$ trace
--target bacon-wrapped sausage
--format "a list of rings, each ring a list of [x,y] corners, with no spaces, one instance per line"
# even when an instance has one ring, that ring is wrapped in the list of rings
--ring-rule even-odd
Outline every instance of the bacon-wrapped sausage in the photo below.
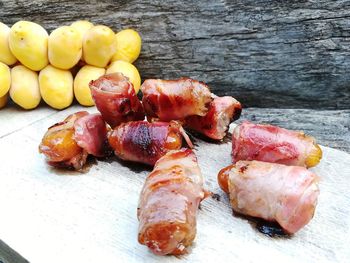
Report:
[[[311,167],[317,165],[322,157],[322,151],[313,137],[305,135],[303,132],[287,130],[276,126],[259,124],[254,124],[246,121],[234,128],[232,139],[232,158],[234,163],[240,160],[255,160],[307,167]]]
[[[106,125],[100,114],[90,114],[85,111],[81,111],[68,116],[64,121],[51,126],[45,134],[39,147],[39,152],[45,155],[49,164],[56,167],[71,168],[78,170],[84,166],[88,153],[98,157],[101,157],[105,155],[108,149],[107,132]]]
[[[154,122],[150,123],[146,121],[136,121],[132,122],[124,123],[117,127],[109,134],[108,139],[111,147],[114,149],[115,155],[124,160],[139,162],[151,165],[155,164],[157,160],[170,150],[177,150],[181,148],[182,144],[182,137],[184,137],[188,145],[192,148],[192,143],[180,124],[176,121],[166,122]]]
[[[200,201],[205,198],[206,194],[203,188],[203,181],[200,169],[198,165],[196,157],[192,150],[184,148],[180,150],[170,151],[157,162],[153,170],[147,178],[141,193],[138,209],[139,229],[138,239],[140,243],[149,247],[154,254],[161,255],[171,254],[175,255],[184,254],[187,247],[191,244],[195,237],[196,233],[196,215]]]
[[[208,106],[212,99],[208,86],[201,82],[188,78],[179,78],[181,79],[173,80],[149,79],[145,80],[141,87],[143,95],[142,102],[147,115],[151,117],[159,118],[160,121],[182,120],[189,116],[194,115],[204,116],[208,110]]]
[[[210,104],[208,113],[204,116],[191,116],[185,119],[185,127],[200,133],[212,139],[216,140],[220,140],[224,138],[228,129],[229,125],[232,121],[237,120],[240,116],[242,109],[241,103],[232,97],[228,96],[222,97],[215,97]]]
[[[231,205],[236,212],[250,216],[262,218],[269,221],[276,221],[286,232],[291,234],[296,232],[306,225],[313,217],[319,193],[318,182],[318,178],[315,174],[303,167],[278,164],[256,161],[240,161],[235,164],[228,166],[220,171],[218,177],[219,184],[224,191],[229,193]]]
[[[136,94],[132,83],[121,73],[113,73],[102,76],[98,79],[90,82],[89,86],[90,86],[92,96],[96,106],[102,115],[105,121],[113,128],[124,122],[136,120],[143,120],[145,116],[142,105]]]

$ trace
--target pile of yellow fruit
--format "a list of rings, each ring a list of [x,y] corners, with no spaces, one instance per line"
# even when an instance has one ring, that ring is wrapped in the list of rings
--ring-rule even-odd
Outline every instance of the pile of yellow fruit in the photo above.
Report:
[[[32,109],[38,106],[42,98],[47,104],[56,109],[63,109],[71,105],[74,96],[81,105],[88,106],[94,106],[88,83],[106,73],[121,72],[131,80],[137,94],[141,83],[139,72],[132,63],[138,58],[141,48],[141,37],[137,32],[131,29],[122,30],[116,34],[109,27],[102,25],[94,25],[88,21],[77,21],[68,26],[62,26],[56,29],[49,35],[45,29],[36,23],[25,21],[19,21],[10,28],[6,25],[0,22],[0,108],[5,106],[9,96],[18,105],[25,109]]]

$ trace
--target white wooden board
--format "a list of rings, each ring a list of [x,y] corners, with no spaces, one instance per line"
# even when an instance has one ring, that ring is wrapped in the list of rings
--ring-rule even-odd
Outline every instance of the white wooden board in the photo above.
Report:
[[[233,217],[227,198],[217,185],[216,178],[218,171],[230,163],[231,143],[213,144],[196,140],[196,151],[207,188],[222,197],[220,201],[209,198],[203,202],[198,216],[196,240],[189,254],[178,258],[171,256],[161,257],[153,255],[148,249],[137,242],[138,222],[136,216],[137,203],[144,180],[150,170],[143,166],[122,163],[114,159],[110,161],[99,161],[83,174],[75,172],[51,169],[44,161],[44,156],[38,154],[38,145],[44,133],[50,125],[61,120],[69,114],[83,108],[76,106],[60,112],[44,108],[24,113],[10,108],[0,111],[0,212],[0,238],[30,262],[86,262],[213,262],[350,262],[350,154],[322,146],[324,156],[320,165],[313,169],[321,178],[320,185],[321,192],[315,216],[309,225],[290,238],[270,238],[257,231],[246,219]],[[91,107],[90,112],[97,111]]]

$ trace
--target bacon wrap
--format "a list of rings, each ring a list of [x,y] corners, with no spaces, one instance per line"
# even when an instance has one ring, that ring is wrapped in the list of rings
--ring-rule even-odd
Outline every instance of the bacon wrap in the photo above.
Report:
[[[62,122],[57,123],[49,128],[45,134],[41,143],[39,146],[39,152],[44,154],[46,156],[48,164],[55,167],[64,168],[72,168],[76,170],[80,170],[86,162],[88,154],[84,149],[78,146],[74,139],[74,124],[76,120],[83,117],[88,115],[89,113],[85,111],[81,111],[70,115]]]
[[[76,170],[80,170],[86,162],[88,154],[90,154],[101,157],[105,155],[107,147],[107,134],[106,125],[100,114],[90,114],[85,111],[81,111],[68,116],[64,121],[51,126],[45,134],[41,143],[39,146],[39,152],[44,153],[47,159],[48,163],[52,166],[63,168],[73,168]]]
[[[196,219],[199,203],[205,198],[206,194],[203,188],[203,181],[200,169],[198,165],[196,156],[191,149],[184,149],[178,150],[170,151],[157,162],[153,170],[147,178],[141,193],[138,209],[139,229],[138,239],[140,243],[149,247],[154,254],[161,255],[171,254],[177,255],[186,253],[186,248],[191,244],[195,237],[196,233]]]
[[[159,158],[169,151],[180,149],[182,144],[182,137],[184,137],[188,145],[192,148],[192,143],[180,124],[176,121],[166,122],[154,122],[150,123],[146,121],[135,121],[133,122],[123,123],[117,127],[109,134],[108,138],[110,145],[115,150],[115,155],[124,160],[139,162],[151,165],[153,166]]]
[[[204,116],[208,110],[208,106],[212,99],[208,86],[201,82],[188,78],[179,78],[181,79],[173,80],[149,79],[145,80],[141,87],[143,95],[142,101],[147,115],[150,117],[155,117],[162,121],[178,120],[182,120],[189,116],[194,115]]]
[[[315,174],[303,167],[278,164],[256,161],[240,161],[235,164],[227,167],[220,171],[219,176],[219,183],[226,178],[229,192],[231,205],[236,212],[250,216],[262,218],[269,221],[276,221],[288,233],[292,234],[296,232],[306,225],[313,217],[319,193],[318,182],[318,178]]]
[[[241,104],[235,98],[228,96],[223,97],[215,97],[213,101],[210,104],[208,113],[204,116],[191,116],[185,119],[185,127],[200,133],[212,139],[216,140],[220,140],[224,138],[231,122],[239,118],[242,110]]]
[[[132,84],[122,73],[113,73],[102,76],[98,79],[90,82],[89,86],[90,86],[92,96],[96,106],[102,115],[103,119],[113,128],[121,123],[136,120],[143,120],[145,116],[142,105],[136,94]]]
[[[240,160],[255,160],[307,167],[311,167],[317,165],[322,157],[322,151],[313,137],[305,135],[303,132],[295,131],[291,131],[275,126],[269,125],[255,124],[245,121],[234,129],[232,137],[232,159],[234,163]]]
[[[106,124],[102,118],[101,114],[97,113],[96,114],[92,114],[82,117],[75,121],[74,126],[75,131],[74,138],[78,145],[83,148],[89,153],[97,157],[102,157],[107,154],[109,149],[107,137],[107,131]]]

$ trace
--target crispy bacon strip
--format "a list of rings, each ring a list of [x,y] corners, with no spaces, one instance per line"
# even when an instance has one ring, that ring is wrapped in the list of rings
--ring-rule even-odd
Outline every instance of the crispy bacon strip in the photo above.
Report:
[[[39,152],[45,155],[48,163],[52,166],[64,168],[72,168],[76,170],[80,170],[86,162],[87,157],[89,153],[99,157],[104,156],[107,151],[107,133],[106,126],[100,114],[90,114],[85,111],[81,111],[68,116],[64,121],[51,126],[45,134],[39,147]]]
[[[181,79],[173,80],[149,79],[145,80],[141,87],[143,95],[142,101],[147,115],[151,117],[159,118],[160,121],[182,120],[189,116],[194,115],[204,116],[208,110],[208,106],[212,99],[208,86],[201,82],[188,78],[179,78]]]
[[[199,204],[205,197],[206,193],[203,187],[203,181],[200,169],[198,165],[196,156],[191,149],[184,149],[178,150],[170,151],[157,162],[153,170],[147,178],[141,193],[138,209],[139,228],[138,241],[151,249],[154,254],[161,255],[171,254],[177,255],[186,253],[186,248],[191,244],[195,237],[196,233],[196,216]]]
[[[296,232],[306,225],[313,217],[319,193],[318,182],[318,178],[315,174],[303,167],[278,164],[256,161],[238,161],[236,164],[228,166],[219,172],[218,179],[221,188],[230,195],[230,201],[234,211],[246,215],[262,218],[269,221],[276,221],[288,233],[292,234]]]
[[[255,124],[245,121],[234,129],[232,140],[232,158],[234,163],[240,160],[258,160],[262,161],[307,167],[311,167],[317,165],[322,157],[322,151],[313,137],[304,134],[303,132],[287,130],[276,126],[259,124]]]
[[[208,113],[204,116],[190,116],[185,119],[185,127],[200,133],[212,139],[216,140],[220,140],[224,138],[231,122],[239,118],[242,110],[242,106],[237,100],[232,97],[228,96],[222,97],[215,97],[210,104]]]
[[[114,129],[112,133],[109,134],[108,139],[111,146],[114,149],[115,155],[124,160],[139,162],[151,165],[155,164],[157,160],[170,150],[176,150],[181,148],[182,144],[182,137],[184,137],[188,145],[192,148],[192,143],[180,124],[176,121],[166,122],[154,122],[150,123],[146,121],[135,121],[133,122],[123,123]]]
[[[113,128],[124,122],[136,120],[143,120],[145,116],[142,104],[135,93],[133,85],[122,73],[113,73],[102,76],[98,79],[90,82],[89,86],[90,86],[92,96],[96,106],[102,115],[103,119]]]

